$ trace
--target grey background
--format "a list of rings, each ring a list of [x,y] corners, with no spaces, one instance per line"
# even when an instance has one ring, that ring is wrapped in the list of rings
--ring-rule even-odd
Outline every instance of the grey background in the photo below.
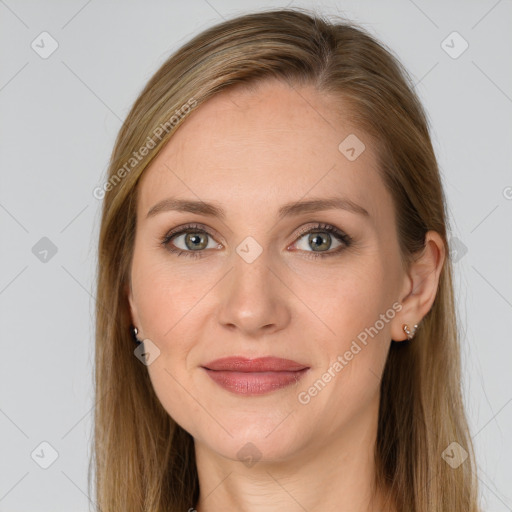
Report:
[[[77,0],[62,2],[0,0],[0,146],[1,150],[0,219],[1,232],[0,301],[2,357],[0,361],[0,511],[88,511],[90,504],[87,494],[87,471],[91,439],[95,252],[101,203],[91,193],[103,180],[117,130],[141,88],[171,52],[201,30],[224,19],[256,8],[286,6],[290,1],[190,0],[186,2]],[[511,365],[512,273],[512,170],[512,75],[509,57],[512,49],[511,0],[453,1],[398,0],[353,2],[291,2],[329,13],[339,12],[360,23],[392,48],[409,70],[432,123],[432,135],[443,176],[457,253],[456,294],[463,332],[464,390],[478,457],[484,509],[492,512],[512,511],[512,386]],[[458,58],[452,58],[441,45],[456,30],[470,45]],[[45,30],[59,43],[56,51],[44,60],[30,45],[39,43]],[[39,443],[48,442],[59,455],[46,470],[38,464],[51,462],[52,449]],[[461,40],[451,38],[452,53],[462,49]],[[49,247],[48,237],[58,252],[39,252]]]

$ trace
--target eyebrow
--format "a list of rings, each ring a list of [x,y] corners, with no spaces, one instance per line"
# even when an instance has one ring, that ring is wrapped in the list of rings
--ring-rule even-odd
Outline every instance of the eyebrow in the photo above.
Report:
[[[279,221],[285,217],[294,216],[304,213],[308,213],[332,209],[342,209],[369,218],[370,216],[366,209],[347,198],[341,197],[332,197],[328,198],[316,198],[305,201],[287,203],[279,208],[278,213]],[[167,211],[174,211],[194,213],[207,216],[217,217],[223,220],[226,218],[226,214],[222,207],[218,205],[201,201],[179,199],[171,197],[163,200],[151,207],[147,214],[147,218],[153,217],[159,213]]]

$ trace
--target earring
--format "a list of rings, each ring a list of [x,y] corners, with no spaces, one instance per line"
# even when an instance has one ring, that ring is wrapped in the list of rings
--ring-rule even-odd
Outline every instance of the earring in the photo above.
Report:
[[[416,330],[418,327],[418,325],[414,325],[412,332],[409,328],[407,324],[403,324],[403,329],[407,335],[407,338],[410,340],[414,337]]]
[[[131,326],[131,331],[132,337],[135,343],[138,344],[142,343],[143,341],[137,338],[138,330],[135,326]]]

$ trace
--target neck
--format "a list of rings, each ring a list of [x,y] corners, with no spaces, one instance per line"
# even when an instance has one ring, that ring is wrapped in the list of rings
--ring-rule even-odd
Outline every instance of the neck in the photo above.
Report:
[[[249,468],[238,460],[226,458],[196,440],[195,447],[200,493],[196,508],[197,512],[211,512],[221,510],[236,510],[242,512],[280,511],[285,510],[293,512],[336,510],[355,512],[368,512],[376,510],[393,511],[385,491],[374,486],[375,466],[374,453],[377,429],[378,401],[338,431],[328,431],[325,437],[313,440],[305,447],[278,461],[261,459]]]

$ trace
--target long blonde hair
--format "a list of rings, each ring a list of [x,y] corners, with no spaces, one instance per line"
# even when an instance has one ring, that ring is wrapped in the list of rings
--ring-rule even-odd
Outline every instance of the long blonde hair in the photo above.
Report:
[[[197,503],[199,490],[193,439],[165,412],[153,389],[145,366],[133,354],[134,345],[129,330],[131,323],[127,295],[136,221],[136,190],[140,175],[186,118],[186,113],[228,86],[275,78],[294,86],[314,85],[317,90],[344,100],[350,104],[351,120],[377,144],[380,170],[395,207],[402,262],[406,267],[423,247],[427,230],[439,232],[448,249],[446,203],[425,113],[416,95],[412,80],[392,52],[362,28],[339,17],[335,21],[303,9],[265,10],[233,18],[202,32],[170,56],[150,80],[134,104],[119,133],[111,157],[107,182],[101,191],[104,196],[99,241],[96,320],[94,447],[91,462],[95,469],[94,489],[99,511],[150,512],[186,511]],[[452,261],[447,250],[437,295],[412,343],[392,343],[382,379],[377,441],[375,451],[376,483],[390,489],[399,511],[412,512],[479,512],[475,460],[461,393],[460,351],[452,279]],[[459,467],[452,467],[441,454],[454,441],[469,455]]]

